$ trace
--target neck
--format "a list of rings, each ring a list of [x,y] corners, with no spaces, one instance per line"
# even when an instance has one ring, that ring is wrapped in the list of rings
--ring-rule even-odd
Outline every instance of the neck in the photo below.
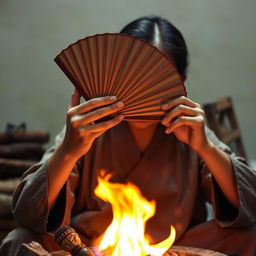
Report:
[[[128,122],[128,125],[131,132],[134,138],[138,148],[141,154],[143,154],[151,141],[154,135],[159,122],[151,122],[144,125],[140,125],[142,124],[138,122]]]

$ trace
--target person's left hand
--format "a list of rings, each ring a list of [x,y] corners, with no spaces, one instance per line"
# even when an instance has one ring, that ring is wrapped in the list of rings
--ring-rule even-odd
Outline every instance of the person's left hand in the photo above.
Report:
[[[187,97],[181,96],[162,105],[162,108],[166,113],[161,122],[165,126],[167,127],[166,132],[167,134],[173,132],[178,139],[184,143],[188,144],[190,147],[199,153],[207,147],[209,143],[205,133],[205,116],[204,112],[199,104],[190,100]]]

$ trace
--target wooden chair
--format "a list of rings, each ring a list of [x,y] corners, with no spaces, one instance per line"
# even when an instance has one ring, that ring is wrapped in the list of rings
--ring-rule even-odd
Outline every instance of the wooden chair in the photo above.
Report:
[[[246,158],[246,153],[243,144],[238,124],[233,107],[232,100],[230,97],[226,97],[220,99],[215,102],[204,104],[203,107],[206,115],[206,119],[208,123],[209,128],[210,128],[214,131],[218,138],[226,144],[239,156]]]

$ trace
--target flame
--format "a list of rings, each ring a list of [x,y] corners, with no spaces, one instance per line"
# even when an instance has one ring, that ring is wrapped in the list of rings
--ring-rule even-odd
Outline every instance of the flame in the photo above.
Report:
[[[175,230],[173,226],[171,226],[171,231],[169,237],[160,243],[152,245],[149,244],[149,239],[145,237],[145,229],[146,221],[154,215],[155,211],[155,201],[147,201],[136,186],[130,183],[126,184],[112,183],[108,182],[112,175],[101,172],[98,178],[98,184],[94,191],[97,196],[106,202],[108,202],[112,205],[113,215],[113,219],[111,224],[102,236],[98,239],[97,244],[99,244],[99,251],[103,253],[106,256],[144,256],[148,255],[159,256],[164,254],[172,245],[175,239]]]

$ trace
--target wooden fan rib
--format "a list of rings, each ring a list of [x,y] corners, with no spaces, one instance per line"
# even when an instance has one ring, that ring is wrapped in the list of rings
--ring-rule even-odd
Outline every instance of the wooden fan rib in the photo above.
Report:
[[[93,93],[94,91],[93,98],[94,98],[98,96],[98,80],[97,71],[98,73],[97,66],[97,55],[95,47],[95,37],[91,37],[90,40],[87,40],[88,54],[89,58],[92,68],[93,86]]]
[[[91,87],[87,85],[90,83],[90,82],[87,76],[86,77],[86,73],[84,70],[86,69],[83,62],[82,53],[80,49],[79,44],[75,44],[77,45],[71,45],[69,49],[70,53],[71,51],[73,56],[74,54],[74,62],[75,62],[77,67],[77,71],[79,75],[80,76],[82,81],[81,86],[85,92],[86,96],[86,98],[90,98],[91,93],[90,92],[88,89]]]
[[[166,77],[170,79],[163,79],[160,81],[153,81],[151,84],[149,83],[152,87],[149,87],[148,85],[148,90],[141,90],[134,94],[129,96],[129,99],[126,100],[126,104],[130,105],[139,100],[137,99],[141,99],[150,97],[151,95],[155,95],[162,92],[163,91],[167,91],[171,89],[172,87],[176,87],[180,85],[182,81],[178,80],[173,80],[173,81],[168,77]],[[180,88],[183,89],[183,87]]]
[[[129,116],[125,116],[124,119],[126,121],[139,121],[137,120],[142,121],[159,121],[161,120],[161,116],[159,115],[153,116],[155,115],[150,115],[146,114],[148,115],[143,114],[145,115],[135,116],[133,115]]]
[[[83,91],[83,94],[80,94],[85,97],[87,96],[85,92],[84,93],[83,85],[82,87],[83,82],[82,78],[78,71],[79,69],[75,60],[75,57],[73,53],[70,49],[70,48],[68,49],[62,53],[62,56],[63,58],[66,62],[66,66],[73,75],[74,76],[75,76],[78,82],[77,85],[80,89],[77,90],[82,91]]]
[[[134,70],[139,70],[137,71],[138,73],[140,68],[137,67],[143,66],[142,65],[139,60],[140,53],[142,52],[143,48],[143,44],[135,44],[136,42],[135,40],[131,40],[129,45],[127,45],[126,50],[126,55],[124,58],[123,65],[119,68],[124,72],[119,72],[119,76],[117,78],[115,82],[116,87],[114,88],[117,89],[113,92],[120,97],[121,97],[121,93],[123,92],[127,89],[126,85],[126,81],[131,77],[130,73],[132,73],[132,75],[136,75],[135,74]],[[141,61],[143,64],[143,59]]]
[[[101,72],[99,75],[99,88],[100,86],[99,94],[103,96],[105,96],[104,88],[105,84],[105,77],[107,76],[106,69],[106,61],[107,56],[106,51],[103,50],[106,48],[108,48],[108,41],[104,39],[106,38],[102,36],[99,36],[97,42],[97,47],[99,52],[98,57],[99,55],[99,69]]]
[[[130,40],[124,40],[125,38],[120,36],[120,42],[121,46],[119,49],[119,51],[116,51],[116,60],[117,60],[115,68],[116,68],[115,76],[112,77],[111,84],[111,89],[112,87],[111,93],[114,95],[118,96],[118,92],[121,88],[122,91],[122,84],[120,84],[120,77],[124,76],[124,73],[126,73],[126,64],[127,60],[129,57],[129,51],[131,44],[132,46],[133,41],[129,39]]]
[[[85,95],[83,89],[81,87],[79,82],[76,77],[70,69],[69,67],[68,69],[68,65],[64,64],[66,62],[64,62],[62,57],[64,56],[59,55],[54,59],[57,64],[66,75],[68,78],[78,91],[79,93],[80,94],[84,96]]]
[[[138,98],[144,96],[142,95],[148,96],[148,95],[157,93],[158,91],[165,90],[170,87],[181,83],[181,82],[178,75],[172,75],[172,73],[167,73],[163,68],[158,74],[158,72],[152,76],[141,82],[140,86],[137,87],[132,93],[127,96],[126,100],[126,104],[130,104],[132,102],[137,100]],[[173,81],[172,82],[173,79],[177,79]]]
[[[155,116],[159,116],[160,120],[164,115],[164,111],[162,111],[162,110],[158,108],[160,107],[155,106],[155,108],[152,107],[151,109],[143,109],[143,111],[138,112],[140,111],[132,112],[134,111],[127,112],[123,112],[124,116],[124,118],[128,117],[129,116],[142,116],[146,114],[149,115]]]
[[[143,47],[145,51],[143,51],[141,51],[137,58],[140,59],[140,64],[137,69],[134,73],[134,75],[130,77],[130,79],[126,81],[126,85],[125,83],[123,83],[123,87],[126,89],[119,95],[119,97],[124,99],[125,100],[126,98],[134,88],[139,89],[139,84],[140,86],[141,79],[143,79],[144,74],[148,72],[151,69],[154,62],[154,60],[152,57],[153,51],[150,51],[153,49],[148,48],[144,45]],[[147,52],[145,53],[146,50]]]
[[[172,91],[164,91],[162,92],[147,98],[145,96],[143,99],[139,99],[138,101],[133,104],[132,104],[126,105],[128,106],[124,108],[124,111],[147,108],[151,104],[158,102],[159,107],[163,104],[183,94],[183,91],[181,87],[177,88],[177,86],[175,90],[175,88],[172,88]]]
[[[168,67],[170,66],[163,65],[167,63],[165,63],[161,66],[158,67],[154,65],[156,64],[153,62],[148,62],[147,65],[144,66],[136,80],[131,84],[133,85],[127,88],[129,89],[125,91],[126,100],[131,97],[132,97],[137,94],[143,92],[145,89],[145,84],[147,84],[147,88],[149,86],[147,83],[154,77],[156,77],[163,73],[168,71]],[[122,97],[123,97],[123,95],[119,95]],[[156,60],[159,61],[159,60],[160,59]],[[159,64],[159,63],[160,62],[156,63]],[[165,67],[166,69],[163,68]]]
[[[124,115],[132,114],[136,115],[140,113],[153,112],[151,113],[156,112],[158,112],[163,114],[164,112],[164,111],[160,109],[160,104],[159,106],[158,101],[155,105],[154,102],[152,106],[152,104],[147,107],[142,108],[144,109],[139,108],[127,111],[125,109],[123,112]]]
[[[108,91],[110,95],[114,95],[113,92],[113,80],[115,79],[117,72],[118,71],[114,68],[117,66],[118,60],[118,56],[117,52],[119,52],[121,47],[119,40],[113,40],[113,39],[110,35],[109,40],[109,45],[113,47],[110,48],[111,55],[111,59],[109,69],[109,77],[107,82],[107,86],[106,90]]]
[[[75,44],[78,44],[81,51],[81,54],[83,61],[85,69],[85,70],[82,71],[85,72],[88,77],[89,83],[89,84],[84,85],[88,87],[87,90],[89,93],[86,99],[87,100],[93,97],[94,93],[94,79],[92,70],[92,66],[90,60],[90,56],[87,49],[87,45],[86,40],[80,40]]]
[[[120,46],[118,51],[115,51],[115,61],[116,59],[115,65],[115,69],[114,76],[112,76],[111,81],[111,94],[116,95],[116,91],[119,85],[117,83],[118,78],[120,77],[120,73],[122,72],[126,72],[124,70],[124,63],[127,58],[127,53],[126,49],[128,44],[129,46],[130,42],[129,40],[128,40],[123,43],[122,40],[124,38],[120,37],[119,40],[120,40],[119,44],[122,46]],[[122,56],[120,59],[120,55]],[[111,39],[112,41],[112,38]]]
[[[87,79],[86,80],[87,82],[84,89],[87,90],[88,94],[88,98],[87,99],[91,98],[93,94],[93,90],[92,87],[93,83],[93,79],[91,75],[91,71],[89,70],[89,66],[87,64],[86,60],[87,58],[86,53],[84,49],[84,40],[80,40],[79,42],[78,40],[78,47],[81,53],[81,59],[83,67],[83,71],[82,71],[85,77],[86,75]]]

